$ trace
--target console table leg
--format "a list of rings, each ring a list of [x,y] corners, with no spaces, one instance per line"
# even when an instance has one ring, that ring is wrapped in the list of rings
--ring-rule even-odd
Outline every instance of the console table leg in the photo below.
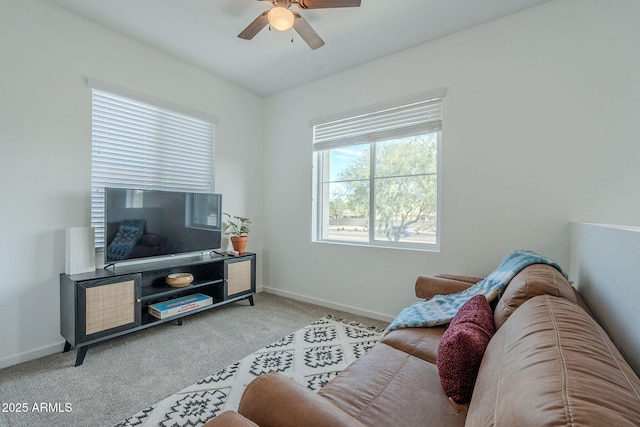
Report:
[[[70,351],[71,347],[71,344],[67,341],[65,341],[64,350],[63,348],[63,353],[65,353],[69,351]]]
[[[182,326],[183,324],[183,318],[179,318],[178,321],[178,326]]]
[[[75,367],[82,365],[85,357],[88,350],[88,346],[83,346],[85,347],[81,347],[77,348],[77,353]]]
[[[254,304],[253,295],[252,295],[248,297],[249,303],[250,301],[250,306],[254,306]]]

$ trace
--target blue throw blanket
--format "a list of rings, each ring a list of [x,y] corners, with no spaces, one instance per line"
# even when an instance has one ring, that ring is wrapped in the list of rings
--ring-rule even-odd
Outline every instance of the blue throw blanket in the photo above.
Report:
[[[395,329],[417,327],[427,327],[446,324],[451,321],[462,305],[474,296],[480,294],[485,295],[489,302],[498,296],[516,274],[526,267],[533,264],[548,264],[555,268],[567,278],[566,273],[552,260],[528,250],[517,250],[506,256],[498,267],[484,279],[464,291],[455,294],[445,295],[437,295],[429,300],[416,303],[402,310],[401,312],[387,328],[386,333]]]

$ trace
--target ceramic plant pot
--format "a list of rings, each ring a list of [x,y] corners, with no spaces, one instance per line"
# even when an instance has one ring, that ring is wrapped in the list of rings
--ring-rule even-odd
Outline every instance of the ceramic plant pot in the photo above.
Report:
[[[239,237],[230,237],[232,244],[234,250],[240,253],[244,253],[245,251],[248,239],[248,236],[241,236]]]

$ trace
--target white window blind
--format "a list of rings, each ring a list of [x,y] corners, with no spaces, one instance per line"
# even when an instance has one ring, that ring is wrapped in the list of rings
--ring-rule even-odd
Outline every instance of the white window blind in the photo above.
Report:
[[[423,132],[426,133],[440,131],[442,127],[442,99],[445,95],[443,90],[419,96],[420,97],[405,100],[400,105],[371,107],[372,112],[359,112],[343,113],[340,118],[330,117],[316,120],[310,124],[314,127],[314,147],[315,151],[384,140],[390,138],[399,138]]]
[[[152,104],[93,87],[92,92],[92,176],[91,225],[96,228],[96,247],[104,246],[104,187],[201,192],[214,192],[214,165],[215,119],[198,117],[158,105]]]

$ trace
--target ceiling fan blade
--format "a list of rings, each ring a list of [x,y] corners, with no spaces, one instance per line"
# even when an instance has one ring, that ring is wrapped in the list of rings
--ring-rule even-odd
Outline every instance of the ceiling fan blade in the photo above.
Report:
[[[294,13],[295,20],[293,26],[294,29],[309,46],[313,50],[322,47],[325,43],[305,19],[301,15]]]
[[[268,16],[267,18],[268,11],[265,11],[260,15],[243,30],[238,36],[238,37],[243,39],[250,40],[268,24]]]
[[[361,3],[361,0],[298,0],[297,3],[298,7],[305,9],[330,8],[349,7],[360,7]]]

